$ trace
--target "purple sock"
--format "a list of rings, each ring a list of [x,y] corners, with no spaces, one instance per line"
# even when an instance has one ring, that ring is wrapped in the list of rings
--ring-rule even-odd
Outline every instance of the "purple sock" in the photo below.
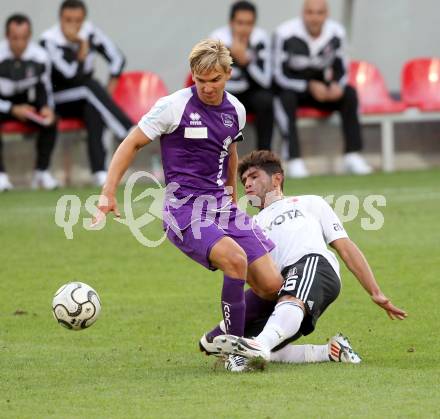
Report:
[[[245,304],[246,308],[245,319],[245,325],[247,325],[251,322],[258,319],[269,317],[273,311],[277,301],[271,301],[263,299],[256,295],[252,289],[248,289],[245,293]],[[220,325],[217,325],[216,327],[206,334],[206,336],[209,342],[212,342],[213,338],[217,336],[221,335],[226,332],[220,328]]]
[[[241,279],[234,279],[225,275],[223,284],[221,305],[226,329],[226,333],[238,336],[243,336],[245,320],[245,307],[244,288],[245,280]]]
[[[271,301],[260,298],[252,289],[248,289],[245,293],[246,314],[245,319],[245,323],[246,325],[255,320],[267,317],[269,317],[273,311],[277,301]]]
[[[214,338],[215,337],[221,335],[225,333],[220,327],[218,324],[214,329],[207,333],[206,332],[206,337],[208,341],[208,342],[212,342]]]

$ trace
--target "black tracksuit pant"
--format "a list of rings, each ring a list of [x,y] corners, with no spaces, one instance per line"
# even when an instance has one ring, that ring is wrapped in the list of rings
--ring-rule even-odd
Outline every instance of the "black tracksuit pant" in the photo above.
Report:
[[[309,92],[299,93],[292,90],[280,90],[279,95],[282,109],[281,110],[284,114],[281,118],[288,123],[284,130],[289,142],[289,159],[301,157],[296,120],[296,113],[299,107],[311,107],[326,111],[339,111],[342,121],[342,128],[345,145],[345,153],[360,151],[362,148],[362,141],[360,125],[358,115],[358,100],[356,90],[349,85],[345,86],[343,95],[340,100],[333,102],[320,102],[313,98]],[[280,122],[280,126],[284,125]]]
[[[56,141],[57,132],[55,124],[48,127],[44,127],[34,123],[29,122],[29,124],[38,129],[38,132],[36,142],[36,160],[35,169],[43,171],[48,169]],[[5,168],[3,154],[3,143],[0,135],[0,173],[1,172],[5,172]],[[9,120],[15,119],[8,115],[0,114],[0,123]],[[1,127],[0,129],[0,133],[1,135]]]
[[[273,98],[273,94],[271,90],[259,88],[261,89],[250,89],[245,92],[235,95],[240,102],[244,105],[247,112],[255,114],[255,125],[257,136],[257,149],[262,150],[270,150],[271,145],[274,121]]]
[[[117,106],[103,86],[97,81],[91,78],[80,82],[74,83],[70,86],[54,93],[57,114],[63,117],[74,117],[82,119],[86,126],[87,134],[88,152],[91,169],[93,173],[99,171],[105,170],[105,151],[102,139],[103,132],[105,127],[109,128],[119,140],[123,140],[128,133],[134,122]]]

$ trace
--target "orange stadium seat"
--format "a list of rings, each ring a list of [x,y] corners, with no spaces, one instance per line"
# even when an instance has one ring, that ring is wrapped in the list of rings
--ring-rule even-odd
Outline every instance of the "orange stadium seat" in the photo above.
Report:
[[[421,112],[440,111],[440,58],[419,58],[408,61],[404,65],[401,76],[401,89],[402,99],[408,106],[417,107]]]
[[[148,112],[157,100],[162,97],[168,95],[168,91],[166,85],[158,75],[152,72],[141,72],[126,72],[121,74],[117,85],[112,97],[115,101],[128,115],[132,119],[133,123],[137,123],[146,112]]]
[[[353,86],[357,91],[359,99],[361,114],[374,114],[397,113],[403,112],[407,107],[405,103],[393,100],[390,96],[383,77],[377,68],[373,65],[365,61],[351,61],[349,69],[349,84]]]

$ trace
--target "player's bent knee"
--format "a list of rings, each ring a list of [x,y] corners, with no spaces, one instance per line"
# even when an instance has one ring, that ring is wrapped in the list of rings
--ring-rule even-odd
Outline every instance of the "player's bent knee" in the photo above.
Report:
[[[277,280],[276,276],[275,278],[265,278],[261,281],[255,282],[250,283],[256,294],[261,298],[269,300],[276,300],[277,298],[278,292],[281,287],[282,282]]]
[[[247,259],[246,254],[241,247],[236,247],[229,249],[225,249],[224,247],[220,249],[215,249],[215,251],[211,253],[210,257],[210,261],[213,266],[221,270],[229,277],[242,279],[246,278],[247,270]]]
[[[281,287],[281,281],[278,281],[274,279],[272,280],[267,282],[263,284],[262,289],[262,290],[266,295],[270,295],[273,296],[277,295]]]
[[[223,270],[226,275],[236,278],[245,278],[247,269],[247,258],[245,252],[241,253],[230,253],[227,257],[225,261]]]

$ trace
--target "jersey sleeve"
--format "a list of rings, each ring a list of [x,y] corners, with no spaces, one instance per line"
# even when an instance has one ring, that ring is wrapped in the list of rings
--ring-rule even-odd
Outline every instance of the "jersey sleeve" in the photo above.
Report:
[[[172,106],[171,100],[167,96],[158,100],[148,113],[145,114],[141,119],[138,124],[139,127],[150,140],[155,140],[159,138],[163,135],[172,132],[175,128]]]
[[[348,235],[345,230],[342,223],[337,215],[327,202],[323,198],[316,196],[313,203],[313,211],[319,218],[324,238],[327,244],[331,243],[335,240],[342,238],[348,238]]]
[[[244,129],[246,122],[246,110],[244,106],[236,97],[231,94],[227,92],[226,93],[229,100],[235,108],[237,114],[238,122],[238,131],[240,132]]]
[[[237,110],[238,116],[239,125],[239,129],[240,133],[244,128],[246,123],[246,110],[243,104],[240,103],[241,107],[240,105]]]
[[[113,77],[119,77],[124,67],[125,63],[125,57],[110,38],[106,35],[98,28],[95,27],[93,41],[98,52],[102,54],[104,58],[108,61],[109,65],[110,75]]]
[[[55,105],[54,102],[53,92],[51,78],[51,62],[49,57],[46,51],[41,48],[41,54],[42,58],[41,60],[44,70],[41,75],[39,82],[37,86],[37,102],[40,107],[47,106],[53,109]]]
[[[333,80],[340,84],[343,88],[347,84],[348,80],[348,61],[346,51],[346,40],[345,31],[343,27],[338,27],[338,44],[335,53],[335,58],[332,66]]]

